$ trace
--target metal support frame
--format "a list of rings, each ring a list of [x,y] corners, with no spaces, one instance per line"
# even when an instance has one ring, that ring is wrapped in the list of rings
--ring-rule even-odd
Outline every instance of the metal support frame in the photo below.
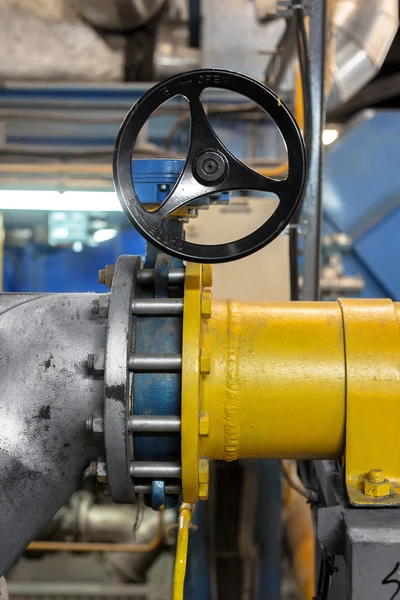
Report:
[[[319,300],[319,287],[321,252],[322,191],[323,148],[322,143],[322,133],[325,122],[325,88],[324,90],[327,26],[327,0],[314,0],[311,7],[309,45],[310,65],[311,127],[312,132],[310,146],[308,150],[309,162],[309,169],[304,202],[303,216],[306,226],[306,234],[304,244],[304,278],[302,296],[302,300]]]
[[[339,463],[332,461],[320,461],[315,464],[323,503],[329,505],[317,510],[318,530],[318,537],[323,547],[322,551],[334,558],[334,567],[330,574],[331,582],[329,593],[323,600],[361,600],[394,600],[400,596],[400,530],[399,509],[364,508],[360,510],[350,506],[345,491],[343,474]],[[344,560],[343,567],[341,556]]]

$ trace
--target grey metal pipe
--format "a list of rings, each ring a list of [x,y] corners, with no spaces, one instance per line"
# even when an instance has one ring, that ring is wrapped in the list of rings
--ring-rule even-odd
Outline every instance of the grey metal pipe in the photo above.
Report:
[[[330,23],[333,47],[330,53],[328,64],[331,72],[332,84],[327,107],[330,109],[349,99],[374,77],[381,67],[398,29],[399,11],[398,0],[336,0],[332,17]]]
[[[183,299],[163,298],[137,298],[132,303],[132,313],[138,316],[173,316],[182,315],[183,311]]]
[[[105,347],[106,320],[94,318],[90,307],[97,294],[71,294],[45,295],[1,294],[0,299],[2,350],[10,362],[0,361],[1,397],[1,415],[0,445],[3,450],[0,454],[0,488],[8,492],[0,495],[0,576],[4,574],[39,531],[68,500],[80,484],[85,467],[102,453],[103,442],[100,437],[87,435],[84,424],[88,415],[101,411],[104,400],[104,381],[87,375],[86,358],[96,348]],[[25,376],[16,377],[15,372]]]
[[[154,433],[171,433],[180,432],[181,428],[181,418],[177,416],[171,416],[133,415],[129,417],[127,427],[129,432],[137,434]]]
[[[128,359],[128,367],[130,371],[137,372],[180,372],[182,367],[182,358],[180,354],[173,355],[131,354]]]
[[[180,285],[184,283],[185,277],[185,269],[170,269],[168,273],[168,283],[171,285]],[[138,283],[143,284],[154,284],[155,270],[153,269],[141,269],[137,274],[137,279]]]
[[[149,508],[142,506],[143,516],[140,527],[135,531],[135,525],[138,515],[138,505],[110,504],[95,504],[91,495],[86,492],[78,492],[72,497],[69,506],[63,508],[69,512],[63,515],[63,533],[76,536],[79,541],[94,542],[109,542],[139,544],[139,545],[149,543],[156,538],[159,525],[159,514]],[[158,546],[148,552],[135,554],[129,553],[106,553],[102,558],[117,571],[119,576],[126,581],[142,581],[149,567],[166,545],[167,541],[165,535]],[[164,510],[163,515],[163,526],[164,534],[169,525],[176,521],[176,514],[174,510]],[[181,486],[170,486],[176,488]]]
[[[312,134],[309,151],[309,170],[305,193],[303,213],[303,219],[306,225],[306,234],[304,242],[304,274],[302,294],[302,300],[318,300],[320,293],[321,234],[322,216],[322,176],[323,160],[322,133],[325,123],[325,91],[324,87],[326,58],[327,8],[327,0],[314,0],[310,21],[309,47],[310,59],[310,70],[311,124]]]
[[[131,463],[130,470],[130,476],[137,478],[152,478],[156,479],[171,478],[181,478],[181,466],[179,462],[171,461],[172,462],[152,461],[135,461]]]

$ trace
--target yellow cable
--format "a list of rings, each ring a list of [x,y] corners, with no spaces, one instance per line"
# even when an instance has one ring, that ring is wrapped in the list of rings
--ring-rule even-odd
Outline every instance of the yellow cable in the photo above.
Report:
[[[183,503],[180,507],[179,515],[177,547],[174,572],[173,593],[173,600],[183,600],[184,596],[184,583],[186,570],[187,560],[189,529],[190,522],[193,514],[193,504]]]

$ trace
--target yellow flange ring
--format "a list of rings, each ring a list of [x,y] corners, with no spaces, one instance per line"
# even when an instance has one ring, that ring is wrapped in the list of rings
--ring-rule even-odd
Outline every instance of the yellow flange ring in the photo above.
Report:
[[[201,264],[188,263],[186,267],[183,320],[182,359],[181,406],[181,450],[182,472],[182,488],[183,502],[188,503],[197,502],[199,493],[199,478],[198,474],[199,462],[199,419],[200,397],[200,345],[202,324],[201,319],[202,270]]]

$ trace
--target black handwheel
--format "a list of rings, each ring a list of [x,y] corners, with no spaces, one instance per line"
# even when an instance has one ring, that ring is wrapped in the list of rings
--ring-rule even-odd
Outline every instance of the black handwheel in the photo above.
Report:
[[[264,247],[280,234],[294,215],[302,198],[306,174],[306,158],[302,135],[290,111],[273,92],[260,83],[244,75],[230,71],[217,69],[201,69],[172,77],[158,84],[145,93],[127,114],[118,135],[114,152],[114,184],[122,206],[130,221],[143,237],[160,249],[176,257],[193,262],[214,263],[230,261],[244,257]],[[278,127],[286,144],[288,159],[288,174],[284,180],[276,180],[260,175],[239,161],[221,142],[214,131],[205,113],[200,97],[203,90],[209,87],[226,89],[242,94],[262,107],[271,117]],[[138,198],[132,179],[131,168],[132,151],[140,130],[152,113],[167,100],[177,95],[183,95],[189,101],[191,118],[190,145],[184,167],[176,184],[164,202],[155,210],[151,212],[145,209]],[[215,245],[196,244],[177,238],[166,231],[165,220],[172,212],[197,198],[235,190],[250,190],[276,193],[280,202],[272,216],[255,231],[236,241]]]

